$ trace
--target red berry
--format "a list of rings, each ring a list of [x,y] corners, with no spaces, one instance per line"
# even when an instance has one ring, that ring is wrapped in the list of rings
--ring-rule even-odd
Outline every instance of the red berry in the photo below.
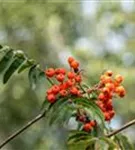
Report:
[[[49,94],[47,95],[47,99],[50,103],[54,103],[56,100],[56,98],[54,94]]]
[[[90,123],[86,123],[83,127],[83,130],[87,132],[89,132],[92,128],[91,124]]]
[[[107,112],[105,112],[104,115],[106,121],[110,121],[111,118],[109,113]]]
[[[113,109],[112,100],[113,99],[109,99],[105,106],[106,106],[107,111],[108,110],[112,110]]]
[[[53,92],[52,93],[52,88],[48,89],[46,93],[48,94],[52,94]]]
[[[74,72],[68,72],[67,76],[69,79],[73,79],[75,76]]]
[[[102,89],[102,91],[104,94],[108,94],[110,92],[109,88],[105,87]]]
[[[53,77],[55,73],[55,70],[52,68],[50,68],[46,70],[45,73],[47,77]]]
[[[81,75],[77,75],[76,77],[75,75],[75,81],[80,83],[82,80]]]
[[[56,75],[57,74],[61,74],[65,75],[66,74],[66,70],[63,68],[58,68],[56,69],[55,70]]]
[[[62,90],[58,93],[62,96],[67,96],[68,92],[66,90]]]
[[[66,82],[67,86],[70,87],[74,85],[75,83],[75,81],[70,79],[69,78]]]
[[[65,83],[61,83],[60,86],[59,84],[60,90],[64,90],[68,88],[68,86],[66,82],[63,82]]]
[[[65,77],[63,74],[58,74],[56,77],[56,78],[59,82],[63,82]]]
[[[93,120],[91,121],[90,122],[90,123],[92,127],[96,126],[96,122],[97,121]]]
[[[104,93],[100,93],[98,97],[99,101],[100,99],[101,101],[105,99],[105,97]]]
[[[53,94],[57,94],[59,92],[60,88],[58,85],[54,85],[53,84],[52,89]]]
[[[78,89],[77,96],[80,97],[82,96],[82,92],[79,90]]]
[[[81,116],[79,116],[78,120],[81,122],[85,122],[86,121],[86,117],[83,115]]]
[[[114,117],[115,113],[115,111],[113,110],[109,112],[111,118]]]
[[[78,89],[76,87],[72,87],[70,90],[70,93],[74,95],[77,95],[78,93]]]

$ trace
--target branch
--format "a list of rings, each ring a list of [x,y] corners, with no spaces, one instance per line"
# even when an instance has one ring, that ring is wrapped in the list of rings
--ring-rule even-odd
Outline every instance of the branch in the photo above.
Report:
[[[114,131],[107,135],[107,137],[110,137],[117,134],[122,131],[131,126],[135,124],[135,119],[127,123],[120,128]]]
[[[25,125],[14,133],[10,136],[4,141],[0,144],[0,149],[3,147],[15,138],[28,128],[38,121],[44,117],[45,117],[46,111],[43,112],[38,115],[33,119],[30,121]]]

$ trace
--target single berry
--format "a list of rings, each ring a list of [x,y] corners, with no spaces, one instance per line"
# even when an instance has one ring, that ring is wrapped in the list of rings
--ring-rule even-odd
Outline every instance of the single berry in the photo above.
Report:
[[[105,75],[110,76],[114,75],[113,74],[112,70],[107,70],[105,73]]]
[[[110,121],[111,118],[109,113],[108,112],[104,112],[104,116],[106,121]]]
[[[50,103],[54,103],[56,100],[56,98],[54,94],[49,94],[47,95],[47,99]]]
[[[68,63],[71,64],[74,60],[74,58],[73,57],[69,57],[68,59]]]
[[[119,74],[115,76],[115,81],[119,83],[121,83],[123,81],[123,77]]]
[[[105,99],[105,97],[104,93],[100,93],[98,97],[99,101],[100,99],[101,101]]]
[[[49,78],[54,76],[55,74],[55,70],[52,68],[50,68],[46,70],[45,73],[48,78],[49,76]]]
[[[66,70],[63,68],[58,68],[56,69],[55,70],[56,75],[57,74],[61,74],[65,75],[66,74]]]
[[[56,78],[59,82],[63,82],[65,77],[66,76],[62,74],[58,74],[56,77]]]
[[[53,92],[52,93],[52,88],[48,89],[46,93],[48,94],[52,94]]]
[[[58,85],[54,85],[53,84],[52,89],[53,94],[57,94],[60,90],[60,87]]]
[[[75,73],[73,72],[68,72],[67,75],[68,79],[73,79],[75,77]]]
[[[76,75],[75,77],[75,81],[80,83],[82,80],[82,79],[81,75]]]
[[[77,95],[78,93],[78,89],[76,87],[72,87],[70,90],[70,93],[74,95]]]
[[[65,97],[66,95],[67,97],[68,92],[65,90],[61,90],[59,93],[60,95]]]
[[[71,62],[70,66],[74,69],[78,69],[79,65],[79,63],[78,62],[74,60],[74,61]]]
[[[74,85],[75,83],[75,81],[70,79],[69,78],[66,82],[67,86],[70,87]]]
[[[83,130],[87,132],[89,132],[92,128],[91,124],[90,123],[86,123],[83,127]]]
[[[126,92],[123,86],[120,86],[116,87],[115,91],[120,97],[124,97],[126,93]]]
[[[105,87],[107,87],[110,91],[114,91],[115,87],[113,83],[106,83]]]
[[[91,120],[90,123],[92,127],[96,126],[96,121],[95,120]]]

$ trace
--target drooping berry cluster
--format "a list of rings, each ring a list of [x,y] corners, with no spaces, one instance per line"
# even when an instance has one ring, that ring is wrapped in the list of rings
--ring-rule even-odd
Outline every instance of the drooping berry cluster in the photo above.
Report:
[[[100,86],[99,90],[100,92],[98,96],[98,100],[97,103],[101,110],[103,111],[104,115],[106,121],[110,121],[113,117],[115,115],[115,111],[114,111],[112,103],[112,99],[114,95],[119,95],[117,96],[124,97],[126,93],[126,92],[124,88],[121,84],[123,80],[123,77],[120,75],[119,74],[117,75],[113,78],[113,72],[110,70],[106,71],[102,76],[101,74],[100,82]]]
[[[74,95],[80,97],[81,95],[81,91],[79,85],[81,83],[82,79],[82,77],[80,73],[79,72],[79,62],[74,59],[73,57],[69,57],[68,60],[68,62],[70,66],[70,71],[65,70],[67,69],[62,68],[58,68],[54,69],[55,68],[50,68],[46,70],[45,71],[45,75],[50,79],[54,78],[57,82],[57,84],[52,85],[52,87],[51,88],[47,90],[47,99],[50,103],[54,103],[58,98],[59,96],[62,97],[68,96],[70,95]]]

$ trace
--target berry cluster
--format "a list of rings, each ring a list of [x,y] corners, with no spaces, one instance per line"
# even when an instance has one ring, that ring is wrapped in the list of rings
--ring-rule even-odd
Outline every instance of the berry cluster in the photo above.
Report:
[[[76,116],[76,120],[82,123],[83,123],[82,130],[87,131],[85,132],[90,132],[97,124],[95,120],[90,120],[86,113],[85,112],[81,113],[83,112],[80,113],[79,110]]]
[[[104,74],[102,74],[100,78],[100,82],[94,86],[90,88],[85,89],[81,86],[82,82],[82,75],[80,70],[79,69],[79,62],[74,59],[73,57],[69,57],[68,59],[68,63],[70,67],[70,71],[63,68],[55,68],[57,69],[51,68],[45,70],[45,74],[49,81],[55,80],[55,84],[52,82],[52,86],[47,90],[46,95],[47,93],[46,98],[50,103],[54,103],[61,97],[67,97],[71,96],[82,97],[89,97],[89,94],[95,91],[96,92],[98,97],[96,101],[95,101],[103,113],[106,121],[110,121],[113,117],[115,114],[112,103],[113,96],[119,95],[117,96],[121,97],[125,97],[126,92],[124,88],[121,84],[123,80],[123,77],[119,74],[113,77],[113,73],[111,70],[107,70]],[[78,110],[77,114],[76,115],[76,120],[82,124],[82,130],[89,132],[95,127],[97,126],[97,124],[96,120],[91,120],[91,119],[84,110]],[[90,100],[92,100],[91,97]]]
[[[113,72],[110,70],[106,71],[102,76],[101,74],[100,83],[99,90],[100,92],[98,96],[98,100],[97,103],[101,110],[103,111],[104,115],[106,121],[110,121],[113,117],[115,115],[115,111],[114,111],[112,103],[112,99],[114,95],[119,95],[117,96],[124,97],[126,93],[126,92],[124,88],[121,84],[123,80],[123,77],[120,75],[116,75],[113,79]]]
[[[64,97],[70,95],[74,95],[80,97],[81,95],[81,91],[79,85],[81,83],[82,79],[82,77],[80,73],[79,72],[79,62],[74,59],[73,57],[69,57],[68,60],[69,65],[70,67],[70,71],[65,70],[67,69],[62,68],[58,68],[54,69],[55,68],[50,68],[46,70],[45,69],[45,74],[49,79],[52,78],[56,80],[57,82],[57,84],[52,85],[52,87],[51,88],[47,90],[47,99],[50,103],[54,103],[58,98],[60,95],[60,97]]]

